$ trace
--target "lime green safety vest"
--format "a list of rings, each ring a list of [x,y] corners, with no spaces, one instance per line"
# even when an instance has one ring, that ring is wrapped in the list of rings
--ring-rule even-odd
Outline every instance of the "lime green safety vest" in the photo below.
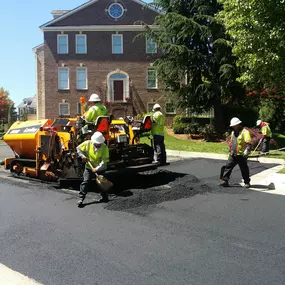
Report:
[[[261,132],[263,136],[272,137],[272,133],[270,128],[268,124],[266,123],[263,124],[265,125],[261,127]]]
[[[100,104],[93,105],[95,106],[90,107],[85,116],[85,120],[88,122],[96,124],[96,119],[100,116],[107,116],[108,112],[105,106],[104,105],[99,103]]]
[[[152,135],[164,135],[164,131],[165,119],[164,115],[159,111],[156,111],[153,115],[153,122],[152,129],[151,131]]]
[[[95,168],[103,161],[104,162],[109,162],[109,151],[108,147],[104,144],[101,145],[99,149],[98,149],[96,153],[92,142],[90,141],[92,140],[86,140],[88,141],[84,141],[81,145],[80,143],[79,148],[85,155],[90,161],[90,162],[94,169]],[[91,169],[87,162],[85,167]]]
[[[248,143],[249,145],[251,142],[251,136],[248,130],[244,129],[242,129],[242,130],[237,138],[236,148],[235,153],[238,155],[243,155],[244,152]],[[234,132],[232,132],[231,137],[231,143],[230,147],[231,151],[233,151],[232,146],[232,142],[234,134]]]

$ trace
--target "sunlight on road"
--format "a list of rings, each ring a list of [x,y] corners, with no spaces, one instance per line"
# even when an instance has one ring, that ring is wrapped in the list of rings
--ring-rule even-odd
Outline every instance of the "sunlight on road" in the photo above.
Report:
[[[11,269],[0,263],[0,284],[3,285],[43,285],[42,283],[38,283],[38,282]]]

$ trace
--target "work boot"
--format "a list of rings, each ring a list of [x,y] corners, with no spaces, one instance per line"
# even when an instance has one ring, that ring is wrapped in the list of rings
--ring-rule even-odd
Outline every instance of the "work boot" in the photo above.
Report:
[[[251,184],[250,186],[250,183],[245,183],[244,186],[246,188],[250,188]]]
[[[78,208],[79,207],[82,207],[83,205],[84,198],[80,198],[77,203]]]
[[[229,185],[228,181],[226,181],[222,180],[219,185],[220,186],[225,187],[229,187]]]
[[[106,193],[101,193],[102,198],[98,200],[95,200],[96,203],[108,203],[109,201],[108,194]]]

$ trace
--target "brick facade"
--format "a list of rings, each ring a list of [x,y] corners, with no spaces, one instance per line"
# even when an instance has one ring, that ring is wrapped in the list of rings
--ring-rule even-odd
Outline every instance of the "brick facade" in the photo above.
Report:
[[[133,25],[135,21],[141,20],[149,24],[153,23],[156,13],[151,10],[146,8],[132,0],[125,0],[120,2],[127,10],[121,20],[115,21],[108,16],[105,10],[109,2],[102,0],[98,0],[86,8],[77,12],[70,16],[49,25],[47,27],[62,27],[61,31],[44,31],[44,45],[36,51],[37,59],[37,86],[38,108],[38,118],[54,118],[59,116],[59,103],[69,103],[70,109],[70,116],[75,116],[77,113],[77,106],[80,97],[89,98],[90,94],[95,93],[99,94],[111,114],[116,117],[139,114],[147,111],[148,103],[157,102],[164,106],[165,95],[163,85],[158,83],[158,89],[147,89],[147,67],[148,69],[160,53],[152,55],[146,53],[146,42],[144,38],[138,38],[134,39],[139,32],[125,31],[116,32],[106,31],[80,31],[87,36],[87,54],[76,54],[75,49],[75,35],[80,33],[79,31],[67,31],[67,26],[78,27],[78,26],[107,25]],[[110,83],[108,83],[108,74],[115,72],[125,74],[128,78],[129,99],[125,102],[121,103],[112,103],[108,97]],[[77,90],[76,83],[76,67],[87,67],[88,86],[88,90]],[[69,68],[69,90],[58,90],[58,68],[63,66]],[[57,53],[57,34],[68,34],[69,53],[64,55]],[[112,34],[123,34],[123,54],[112,54]]]

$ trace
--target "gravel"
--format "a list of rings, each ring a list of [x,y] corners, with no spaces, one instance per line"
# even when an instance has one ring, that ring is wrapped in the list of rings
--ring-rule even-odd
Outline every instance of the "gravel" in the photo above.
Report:
[[[103,207],[109,210],[133,212],[135,210],[141,213],[145,213],[144,209],[148,209],[152,206],[167,201],[175,200],[190,197],[199,193],[204,193],[209,191],[212,189],[208,185],[204,184],[196,177],[192,175],[188,175],[161,170],[153,173],[143,174],[137,174],[130,177],[120,177],[120,179],[113,178],[113,181],[116,186],[115,191],[116,197]]]

